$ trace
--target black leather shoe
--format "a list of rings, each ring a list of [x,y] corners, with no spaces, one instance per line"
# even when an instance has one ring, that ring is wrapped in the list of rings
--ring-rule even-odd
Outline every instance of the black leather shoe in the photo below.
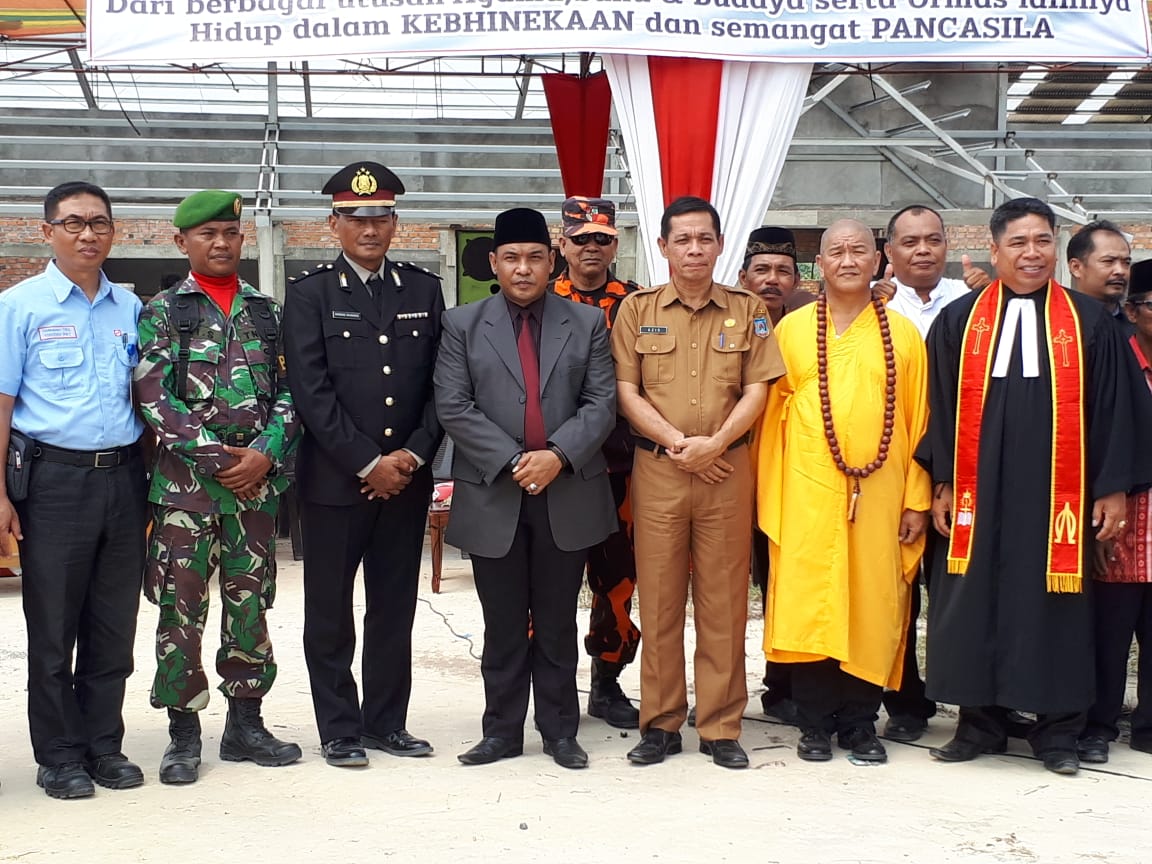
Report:
[[[820,729],[803,729],[797,747],[797,755],[801,760],[817,762],[828,761],[832,759],[831,739],[829,734]]]
[[[1007,749],[1006,742],[1001,742],[997,745],[985,746],[961,739],[954,738],[943,746],[929,749],[929,753],[932,758],[945,762],[960,762],[971,761],[983,754],[989,754],[1004,753]]]
[[[121,753],[113,753],[99,756],[85,762],[85,768],[89,776],[99,785],[110,789],[119,790],[132,788],[142,785],[144,779],[142,770],[135,764],[131,762]]]
[[[602,719],[614,728],[629,729],[639,728],[639,711],[625,695],[618,682],[618,678],[624,668],[623,664],[606,661],[593,657],[591,683],[587,706],[588,714],[592,717]]]
[[[696,722],[697,718],[696,713],[696,707],[692,706],[689,710],[686,717],[686,723],[689,727],[694,728],[696,727]]]
[[[1108,762],[1109,754],[1109,742],[1101,736],[1087,736],[1078,740],[1076,751],[1080,761],[1087,763],[1102,764]]]
[[[359,739],[351,737],[340,737],[324,743],[321,748],[326,762],[330,765],[338,767],[361,767],[369,765],[369,759]]]
[[[882,737],[889,740],[907,743],[915,742],[921,738],[927,728],[927,721],[910,715],[898,715],[889,717],[885,725]]]
[[[1147,753],[1152,753],[1152,734],[1144,734],[1140,735],[1133,735],[1130,740],[1130,749]]]
[[[762,711],[764,715],[786,725],[799,726],[799,719],[798,710],[794,701],[787,698],[781,699],[766,691],[761,695]]]
[[[741,769],[749,767],[749,758],[737,740],[729,739],[716,739],[711,741],[701,740],[699,746],[700,752],[712,757],[714,764],[728,769]]]
[[[588,766],[588,756],[575,737],[553,739],[543,739],[543,751],[545,755],[552,756],[556,764],[562,767],[570,769],[581,769]]]
[[[48,796],[59,799],[72,799],[90,797],[94,795],[94,786],[84,766],[76,761],[54,766],[40,766],[37,771],[36,784],[43,788]]]
[[[883,763],[887,761],[887,754],[885,748],[876,735],[874,730],[867,728],[857,727],[838,734],[837,742],[840,747],[851,751],[851,756],[860,761],[876,763]]]
[[[362,735],[361,740],[365,748],[381,750],[395,756],[425,756],[433,753],[433,747],[428,741],[414,737],[404,729],[400,729],[381,737],[366,735]]]
[[[522,755],[523,749],[522,741],[495,737],[483,737],[477,744],[464,753],[458,755],[458,760],[465,765],[478,765],[489,764],[505,758],[516,757]]]
[[[1075,775],[1079,772],[1080,763],[1075,752],[1070,750],[1054,750],[1043,754],[1041,758],[1045,769],[1054,773],[1062,775]]]
[[[631,764],[641,765],[656,764],[664,761],[665,757],[682,752],[682,738],[679,732],[669,732],[656,728],[650,728],[642,737],[640,742],[626,755]]]

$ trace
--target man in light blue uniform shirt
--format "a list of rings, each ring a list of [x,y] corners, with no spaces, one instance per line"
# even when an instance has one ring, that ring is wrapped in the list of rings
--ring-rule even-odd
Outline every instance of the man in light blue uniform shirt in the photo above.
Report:
[[[43,233],[55,256],[45,270],[0,294],[0,452],[6,452],[11,435],[29,439],[29,486],[26,500],[13,503],[0,476],[0,533],[11,531],[21,540],[22,592],[28,635],[28,715],[39,785],[53,798],[81,798],[94,794],[94,782],[113,790],[135,787],[144,781],[140,769],[122,754],[124,683],[133,670],[133,645],[145,550],[146,498],[144,467],[138,442],[143,428],[131,401],[131,372],[138,359],[136,324],[142,304],[134,294],[108,281],[101,268],[113,245],[114,229],[108,195],[96,185],[71,181],[53,189],[45,198]]]

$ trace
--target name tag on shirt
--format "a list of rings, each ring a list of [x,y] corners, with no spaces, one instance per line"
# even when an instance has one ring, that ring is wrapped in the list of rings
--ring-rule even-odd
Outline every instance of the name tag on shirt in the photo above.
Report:
[[[640,334],[668,334],[668,326],[646,325],[642,325],[639,329]]]
[[[399,313],[395,316],[399,320],[405,320],[424,319],[429,318],[429,312],[425,311],[416,312]]]
[[[72,325],[56,325],[52,326],[39,327],[38,332],[40,341],[46,341],[76,339],[78,338],[76,326]]]
[[[331,314],[333,319],[342,320],[361,320],[362,316],[361,313],[354,311],[333,310]]]

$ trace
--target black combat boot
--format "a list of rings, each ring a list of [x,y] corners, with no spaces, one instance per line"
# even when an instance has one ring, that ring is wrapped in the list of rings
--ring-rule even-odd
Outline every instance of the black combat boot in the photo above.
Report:
[[[202,749],[200,718],[198,712],[187,712],[169,708],[168,712],[171,743],[166,749],[160,765],[159,778],[163,784],[189,784],[197,781]]]
[[[590,716],[603,719],[610,725],[616,728],[627,729],[639,729],[639,712],[624,694],[618,683],[618,677],[623,668],[622,664],[605,661],[593,657],[592,664],[591,685],[587,709]]]
[[[288,765],[300,759],[303,753],[297,744],[281,741],[270,734],[264,724],[260,712],[261,698],[241,699],[228,697],[228,711],[225,729],[221,737],[220,758],[226,761],[252,761],[260,766],[273,767]]]

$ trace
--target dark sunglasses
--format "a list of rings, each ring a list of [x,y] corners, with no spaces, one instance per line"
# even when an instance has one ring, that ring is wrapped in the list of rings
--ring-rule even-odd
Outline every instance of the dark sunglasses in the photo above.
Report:
[[[608,247],[617,237],[600,232],[575,235],[569,238],[567,238],[577,246],[584,246],[593,240],[599,247]]]

